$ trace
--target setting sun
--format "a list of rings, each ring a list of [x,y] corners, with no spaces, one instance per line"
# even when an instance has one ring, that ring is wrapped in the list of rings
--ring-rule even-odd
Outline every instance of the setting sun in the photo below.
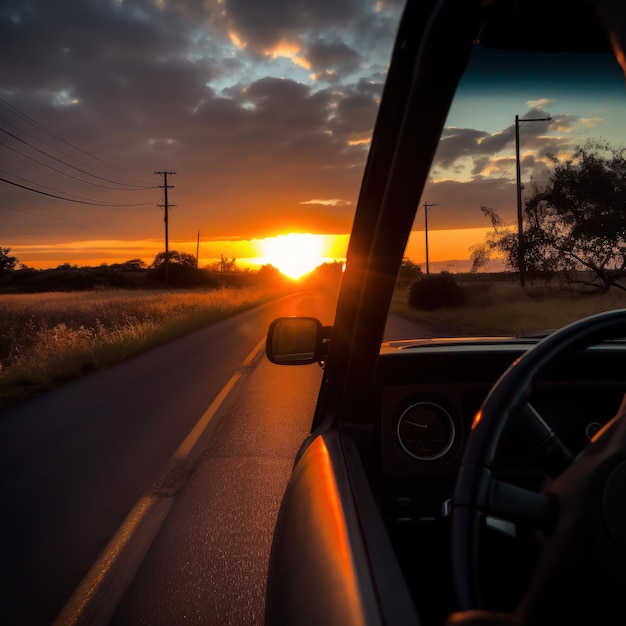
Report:
[[[265,239],[262,243],[262,253],[266,263],[271,264],[284,274],[292,278],[297,279],[313,270],[324,261],[321,237],[310,234],[301,234],[292,233]]]

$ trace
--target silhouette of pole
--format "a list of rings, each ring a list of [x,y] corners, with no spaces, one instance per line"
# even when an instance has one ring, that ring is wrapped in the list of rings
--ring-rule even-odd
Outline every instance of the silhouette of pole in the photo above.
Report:
[[[169,204],[168,199],[168,189],[175,187],[167,184],[167,174],[173,175],[177,173],[174,171],[155,171],[154,174],[163,176],[163,185],[159,185],[160,188],[164,189],[164,205],[157,205],[164,209],[165,240],[164,276],[165,285],[168,286],[169,255],[168,226],[169,221],[168,212],[169,207],[174,207],[177,205]]]
[[[436,203],[428,203],[424,202],[425,218],[425,246],[426,268],[426,274],[429,274],[429,254],[428,233],[428,207],[440,206]]]

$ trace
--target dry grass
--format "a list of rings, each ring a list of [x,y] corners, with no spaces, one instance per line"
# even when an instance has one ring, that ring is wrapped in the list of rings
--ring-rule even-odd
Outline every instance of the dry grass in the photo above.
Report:
[[[0,407],[7,406],[92,371],[106,367],[147,349],[181,336],[191,331],[276,297],[281,293],[267,288],[226,288],[221,290],[157,291],[106,291],[34,294],[0,295]]]
[[[281,295],[280,291],[266,288],[226,289],[221,290],[155,291],[102,291],[40,294],[0,295],[0,409],[87,373],[109,366],[133,355],[186,334],[196,329]],[[451,335],[507,335],[557,328],[582,317],[605,310],[626,307],[626,292],[612,291],[602,296],[576,296],[549,285],[532,285],[523,290],[514,282],[461,282],[467,297],[466,304],[460,308],[421,312],[408,307],[406,288],[397,290],[392,305],[392,311],[413,319],[437,325]]]
[[[445,308],[428,312],[417,311],[408,306],[406,289],[396,291],[392,305],[392,311],[418,321],[433,323],[443,327],[451,334],[484,336],[489,335],[511,335],[559,328],[578,319],[603,311],[626,307],[626,293],[614,289],[601,296],[577,295],[562,289],[560,285],[532,284],[523,289],[515,282],[482,282],[464,283],[458,280],[466,295],[466,304],[459,308]]]

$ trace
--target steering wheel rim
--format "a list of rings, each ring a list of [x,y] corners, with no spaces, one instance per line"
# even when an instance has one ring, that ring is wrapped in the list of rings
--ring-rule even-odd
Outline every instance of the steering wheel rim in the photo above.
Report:
[[[511,415],[525,403],[531,391],[534,378],[538,370],[554,359],[568,352],[594,345],[603,340],[626,336],[626,309],[620,309],[594,315],[575,322],[549,335],[513,363],[492,387],[474,421],[461,464],[454,493],[451,526],[452,570],[459,608],[464,611],[481,608],[481,592],[477,564],[478,535],[484,515],[484,510],[493,483],[492,468],[502,435]],[[556,512],[545,497],[542,502],[529,502],[529,506],[545,507],[545,511],[541,514],[547,519]]]

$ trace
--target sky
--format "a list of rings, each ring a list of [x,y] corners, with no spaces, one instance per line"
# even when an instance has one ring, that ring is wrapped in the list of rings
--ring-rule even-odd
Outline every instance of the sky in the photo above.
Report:
[[[343,258],[401,9],[400,0],[138,0],[2,0],[0,7],[0,244],[29,267],[54,267],[60,264],[95,265],[141,258],[148,263],[164,246],[164,176],[154,172],[168,172],[168,248],[199,255],[201,266],[223,256],[252,267],[295,257],[310,257],[312,263]],[[549,173],[546,152],[565,154],[590,136],[622,140],[611,120],[624,116],[624,81],[616,66],[606,71],[572,58],[558,83],[550,79],[551,61],[537,57],[532,77],[511,55],[488,70],[485,57],[478,55],[451,111],[422,202],[429,204],[430,261],[436,269],[466,270],[469,246],[480,243],[490,227],[479,207],[495,208],[510,224],[515,214],[514,118],[552,117],[551,122],[519,124],[524,181],[544,181]],[[599,84],[609,79],[618,86],[598,97],[595,87],[574,103],[568,89],[579,82],[582,68]],[[425,261],[424,211],[418,213],[407,254],[417,264]]]

